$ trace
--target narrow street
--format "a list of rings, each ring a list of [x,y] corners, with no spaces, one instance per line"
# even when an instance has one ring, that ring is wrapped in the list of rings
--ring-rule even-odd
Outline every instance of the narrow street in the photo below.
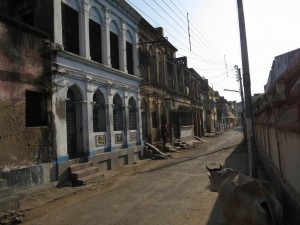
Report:
[[[209,182],[206,173],[205,165],[211,165],[220,163],[226,167],[230,167],[239,171],[247,173],[247,152],[245,148],[239,146],[242,140],[243,134],[239,128],[235,130],[230,130],[217,137],[207,137],[204,142],[196,144],[195,148],[184,150],[178,153],[173,153],[172,158],[165,160],[150,160],[142,165],[137,165],[133,171],[122,174],[112,181],[105,184],[96,184],[73,194],[61,198],[42,206],[27,212],[23,224],[48,225],[77,225],[93,225],[91,224],[100,225],[127,225],[168,225],[166,224],[175,225],[225,225],[219,209],[217,193],[211,193],[208,188]]]

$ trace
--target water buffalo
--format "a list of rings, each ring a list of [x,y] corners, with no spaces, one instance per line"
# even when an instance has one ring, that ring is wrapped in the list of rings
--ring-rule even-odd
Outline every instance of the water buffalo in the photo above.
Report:
[[[211,169],[206,166],[207,170],[209,171],[208,175],[210,180],[210,190],[219,193],[220,202],[223,215],[228,225],[282,225],[283,217],[283,212],[282,207],[278,199],[277,199],[275,191],[269,182],[257,180],[229,168],[223,168],[220,164],[219,168],[215,168]]]

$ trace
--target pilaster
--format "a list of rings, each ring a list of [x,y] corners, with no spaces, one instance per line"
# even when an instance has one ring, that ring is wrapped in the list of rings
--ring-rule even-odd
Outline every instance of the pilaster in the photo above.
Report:
[[[114,134],[113,117],[113,105],[114,107],[113,100],[112,88],[111,85],[113,84],[107,83],[108,98],[108,102],[105,104],[107,123],[106,122],[107,130],[107,147],[106,151],[114,151],[115,147],[115,138]]]
[[[53,0],[54,14],[53,20],[54,28],[54,42],[58,44],[63,45],[62,34],[62,17],[61,10],[62,12],[61,4],[62,4],[61,0],[55,0],[54,2]]]
[[[87,147],[89,152],[94,151],[95,151],[95,142],[93,132],[93,108],[94,104],[93,99],[94,92],[92,83],[89,83],[93,80],[90,78],[88,79],[87,80],[87,132],[88,136],[87,138],[88,142],[88,146]]]
[[[79,32],[80,44],[80,55],[88,59],[91,59],[90,54],[89,32],[89,7],[88,0],[83,0],[82,7],[80,14],[79,30],[82,32]]]
[[[121,29],[120,28],[119,43],[119,56],[120,66],[120,70],[126,73],[127,73],[127,63],[126,46],[126,22],[122,19],[120,19]]]
[[[123,113],[124,117],[122,118],[124,118],[123,125],[124,123],[123,132],[124,137],[123,140],[123,147],[126,148],[128,147],[128,143],[130,142],[130,138],[129,121],[129,112],[128,97],[129,99],[128,92],[126,90],[127,89],[125,86],[125,91],[124,96],[125,97],[124,102],[124,109]]]
[[[110,33],[109,26],[110,22],[109,13],[110,12],[108,8],[107,7],[103,7],[104,11],[104,23],[101,27],[102,40],[101,39],[102,53],[103,64],[109,67],[111,67],[111,63],[110,44]]]
[[[138,44],[137,44],[139,40],[138,35],[138,33],[136,29],[134,32],[134,39],[132,44],[133,50],[133,71],[134,75],[139,76],[141,76],[138,68],[139,63],[138,52]]]
[[[143,138],[142,129],[142,118],[141,101],[141,97],[142,96],[138,95],[137,102],[137,118],[136,116],[137,120],[137,144],[143,145],[144,144],[143,140],[142,136]],[[138,93],[140,93],[140,90],[138,90]]]

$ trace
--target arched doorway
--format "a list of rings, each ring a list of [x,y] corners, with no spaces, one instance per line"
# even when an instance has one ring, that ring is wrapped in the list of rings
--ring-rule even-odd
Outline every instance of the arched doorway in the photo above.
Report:
[[[68,91],[67,93],[66,110],[66,114],[67,136],[67,148],[68,154],[70,159],[76,158],[81,156],[83,152],[83,136],[82,131],[83,133],[82,120],[82,97],[80,92],[76,86],[72,86]]]

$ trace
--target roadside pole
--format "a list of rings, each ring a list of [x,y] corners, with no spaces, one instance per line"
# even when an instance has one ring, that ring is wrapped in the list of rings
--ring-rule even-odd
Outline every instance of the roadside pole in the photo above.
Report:
[[[243,4],[242,0],[237,0],[238,14],[240,34],[241,52],[242,61],[243,77],[243,81],[245,96],[245,113],[247,132],[248,157],[249,165],[249,175],[255,178],[257,177],[257,154],[255,146],[255,142],[253,133],[254,129],[253,124],[252,99],[251,92],[251,86],[249,66],[248,55],[246,35],[245,24],[244,13],[243,8]]]
[[[240,68],[237,67],[239,66],[235,66],[235,67],[237,74],[237,81],[239,82],[240,88],[241,99],[242,109],[242,115],[241,113],[242,120],[243,130],[244,138],[244,142],[247,142],[247,135],[245,119],[245,109],[244,94],[242,85],[242,81]]]

